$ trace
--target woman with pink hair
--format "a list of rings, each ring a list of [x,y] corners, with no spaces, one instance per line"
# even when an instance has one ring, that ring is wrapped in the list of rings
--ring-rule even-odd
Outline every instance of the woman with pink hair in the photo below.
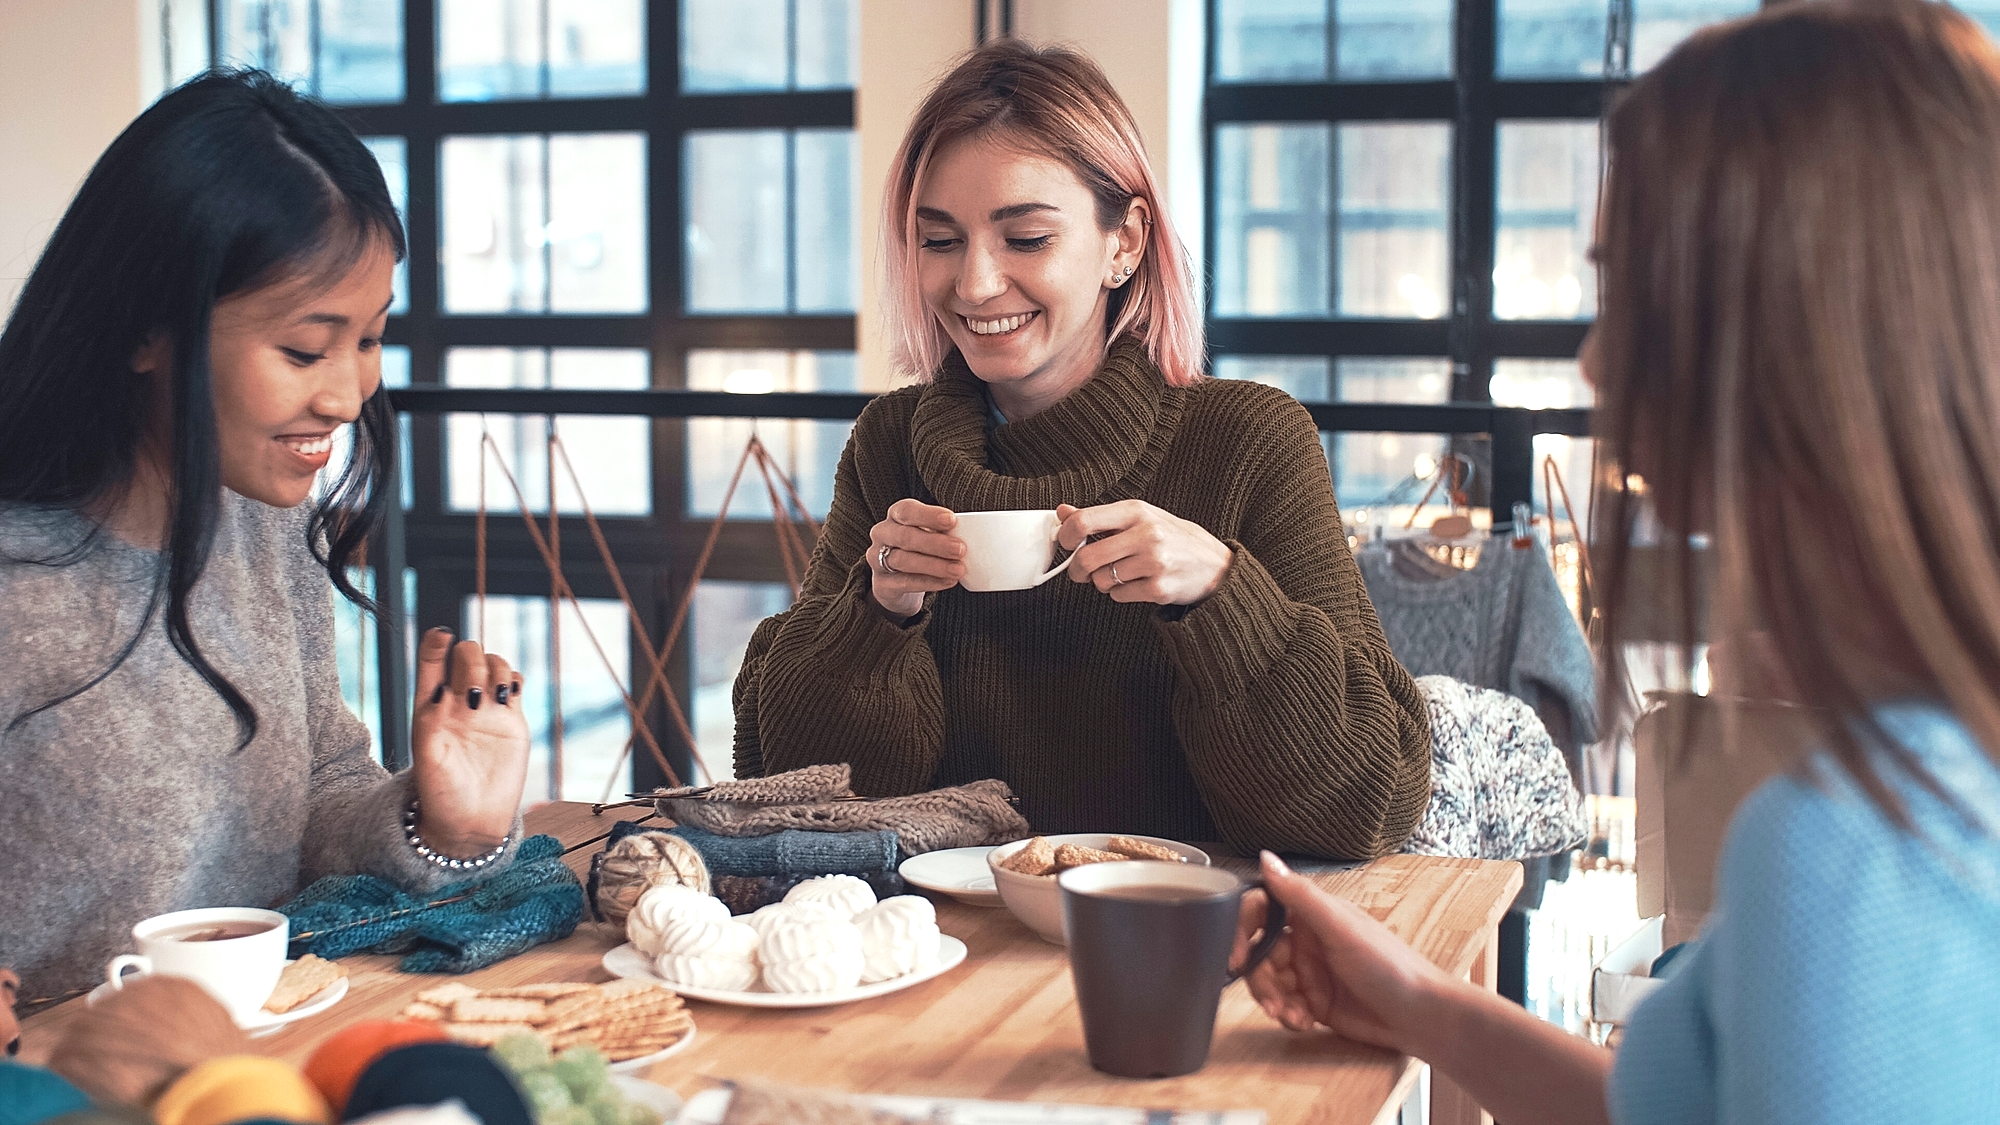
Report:
[[[882,396],[863,413],[837,471],[834,500],[797,604],[757,628],[736,686],[736,773],[751,777],[817,763],[851,763],[856,792],[891,796],[993,776],[1009,783],[1039,832],[1116,831],[1359,859],[1395,850],[1419,820],[1428,796],[1430,753],[1426,711],[1413,680],[1392,656],[1346,543],[1315,425],[1298,403],[1271,387],[1203,378],[1200,321],[1190,267],[1163,206],[1132,116],[1099,69],[1079,53],[1001,40],[971,53],[932,90],[915,116],[889,175],[885,221],[889,327],[898,364],[920,383]],[[1026,590],[969,593],[956,512],[1054,508],[1069,579]]]

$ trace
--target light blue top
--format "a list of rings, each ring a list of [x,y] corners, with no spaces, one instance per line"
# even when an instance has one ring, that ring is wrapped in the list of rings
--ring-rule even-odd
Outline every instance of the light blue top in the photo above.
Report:
[[[1880,711],[1885,729],[1913,750],[1973,819],[1954,811],[1905,776],[1891,782],[1907,803],[1915,832],[1897,828],[1824,756],[1814,762],[1811,779],[1780,775],[1751,793],[1734,817],[1719,865],[1717,909],[1681,969],[1636,1011],[1620,1050],[1610,1086],[1611,1117],[1621,1125],[1728,1123],[1766,1125],[2000,1122],[2000,771],[1948,712],[1901,704]]]

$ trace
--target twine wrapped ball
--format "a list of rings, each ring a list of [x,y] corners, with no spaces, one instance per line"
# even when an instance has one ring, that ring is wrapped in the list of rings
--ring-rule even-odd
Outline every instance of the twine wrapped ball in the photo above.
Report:
[[[595,905],[603,919],[622,926],[636,902],[648,889],[660,885],[681,885],[704,894],[712,894],[709,872],[699,853],[686,841],[669,833],[646,831],[629,836],[607,849],[599,863]]]
[[[69,1080],[101,1106],[146,1106],[183,1073],[213,1058],[249,1053],[249,1041],[220,1003],[198,984],[179,978],[151,975],[133,980],[83,1010],[53,1049],[48,1067]]]

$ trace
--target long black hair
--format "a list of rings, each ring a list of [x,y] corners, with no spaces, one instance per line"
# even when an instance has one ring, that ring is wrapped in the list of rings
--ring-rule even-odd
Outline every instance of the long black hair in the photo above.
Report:
[[[0,336],[0,504],[84,513],[118,502],[134,476],[142,443],[163,423],[154,417],[156,400],[170,413],[169,525],[151,596],[135,636],[92,678],[10,720],[6,730],[99,684],[129,657],[163,606],[170,643],[235,713],[244,745],[258,729],[252,704],[203,656],[188,621],[188,595],[204,569],[217,528],[222,488],[209,352],[211,314],[221,299],[301,276],[336,280],[383,238],[401,261],[406,250],[402,228],[378,163],[353,132],[329,109],[260,70],[205,74],[168,93],[127,127],[100,157],[51,237]],[[347,577],[347,568],[390,502],[396,430],[385,391],[365,401],[354,429],[351,459],[317,506],[308,529],[309,548],[342,594],[372,614],[380,611]],[[157,398],[154,376],[134,371],[134,354],[152,338],[169,341],[171,395]],[[28,560],[63,566],[88,552],[95,533],[57,558]]]

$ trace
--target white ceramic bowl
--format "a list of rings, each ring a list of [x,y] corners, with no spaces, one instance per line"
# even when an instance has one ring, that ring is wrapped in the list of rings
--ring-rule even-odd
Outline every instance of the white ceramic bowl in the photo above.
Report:
[[[998,863],[1024,848],[1029,841],[1023,840],[998,846],[988,854],[987,861],[1004,904],[1021,921],[1045,940],[1058,945],[1066,945],[1061,899],[1056,875],[1029,876],[1003,868]],[[1187,862],[1205,866],[1210,865],[1210,857],[1198,848],[1172,840],[1126,833],[1075,833],[1043,837],[1052,845],[1075,844],[1100,850],[1108,850],[1108,844],[1114,835],[1121,835],[1170,849],[1185,857]]]

